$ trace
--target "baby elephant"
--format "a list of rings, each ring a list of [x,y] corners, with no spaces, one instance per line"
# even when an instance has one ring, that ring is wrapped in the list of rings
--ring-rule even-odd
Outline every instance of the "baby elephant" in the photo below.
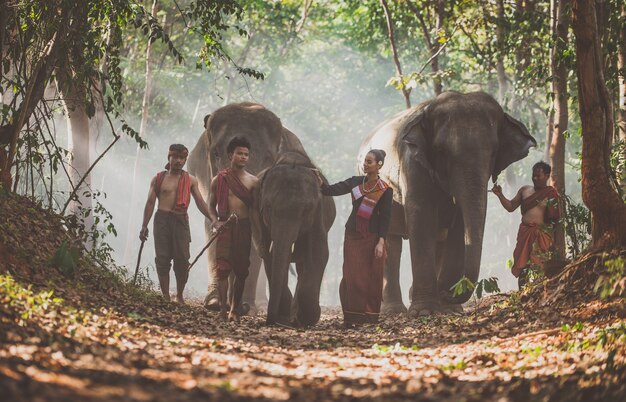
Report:
[[[322,197],[316,169],[306,154],[298,152],[288,152],[281,155],[272,167],[258,175],[260,180],[256,196],[259,215],[260,247],[269,283],[270,292],[267,317],[267,324],[280,324],[306,326],[315,325],[320,319],[319,297],[322,278],[328,259],[328,232],[335,218],[335,205],[330,197]],[[289,265],[295,261],[297,274],[297,284],[293,300],[288,285]]]

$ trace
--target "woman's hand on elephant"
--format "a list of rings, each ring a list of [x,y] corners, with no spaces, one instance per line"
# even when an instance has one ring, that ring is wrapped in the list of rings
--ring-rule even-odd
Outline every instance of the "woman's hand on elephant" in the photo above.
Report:
[[[323,182],[323,180],[320,174],[319,170],[315,169],[313,169],[314,172],[318,180],[319,185],[322,186]]]

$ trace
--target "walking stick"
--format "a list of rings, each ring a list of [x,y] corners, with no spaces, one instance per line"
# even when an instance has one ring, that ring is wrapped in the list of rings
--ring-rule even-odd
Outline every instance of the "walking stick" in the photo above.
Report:
[[[135,271],[134,275],[133,284],[134,286],[136,283],[137,277],[140,265],[141,258],[142,252],[144,246],[145,240],[142,240],[141,243],[137,259],[137,262]]]
[[[228,224],[233,220],[237,221],[238,219],[237,215],[233,212],[229,217],[219,229],[217,229],[206,245],[204,247],[189,266],[186,272],[189,272],[193,266],[198,260],[201,256],[217,238],[225,229]]]

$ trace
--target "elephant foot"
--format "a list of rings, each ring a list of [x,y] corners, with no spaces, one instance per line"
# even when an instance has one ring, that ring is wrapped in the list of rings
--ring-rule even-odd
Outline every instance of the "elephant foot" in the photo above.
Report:
[[[463,315],[464,314],[464,310],[461,304],[455,304],[451,303],[441,302],[440,307],[440,311],[445,314],[459,315]]]
[[[440,308],[439,304],[435,301],[436,302],[412,302],[408,310],[408,314],[409,318],[414,318],[426,316],[431,316],[436,314],[440,312]]]
[[[204,307],[209,310],[212,311],[220,311],[219,301],[217,297],[213,297],[212,295],[209,295],[205,298],[204,303]]]
[[[407,313],[407,309],[403,303],[401,302],[393,302],[387,303],[383,302],[381,308],[381,314],[386,315],[396,315],[403,314]]]

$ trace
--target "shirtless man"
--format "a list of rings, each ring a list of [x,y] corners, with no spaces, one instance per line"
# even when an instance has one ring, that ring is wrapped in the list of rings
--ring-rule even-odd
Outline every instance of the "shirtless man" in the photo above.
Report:
[[[223,229],[216,242],[216,259],[211,273],[217,280],[218,295],[220,312],[221,317],[225,319],[227,315],[228,296],[228,279],[231,271],[234,275],[233,290],[231,296],[228,321],[238,321],[245,280],[249,273],[251,239],[250,210],[252,206],[252,190],[258,183],[258,178],[245,170],[249,158],[250,144],[247,139],[240,137],[234,137],[227,146],[227,152],[230,162],[230,168],[220,171],[212,180],[210,188],[209,212],[214,229],[219,229],[232,213],[236,214],[237,220]]]
[[[190,194],[194,199],[197,207],[208,219],[212,218],[207,204],[200,193],[197,179],[182,169],[187,160],[188,150],[183,144],[172,144],[169,148],[168,163],[165,167],[166,170],[159,173],[152,179],[148,196],[145,207],[142,228],[139,236],[142,241],[147,240],[149,231],[147,226],[152,216],[157,198],[158,206],[154,222],[154,239],[156,256],[155,261],[160,287],[165,300],[170,301],[169,288],[169,273],[172,259],[177,283],[177,299],[178,303],[184,303],[183,293],[188,277],[189,244],[191,240],[187,210],[190,203]]]
[[[507,211],[512,212],[521,205],[522,218],[517,237],[517,242],[514,254],[514,264],[512,268],[513,275],[519,278],[518,283],[520,290],[527,281],[527,267],[529,263],[541,266],[545,260],[551,248],[553,240],[554,225],[558,222],[560,216],[558,204],[559,195],[555,188],[547,185],[552,168],[544,162],[538,162],[533,167],[533,186],[528,185],[521,187],[513,199],[509,200],[502,193],[501,187],[496,184],[492,190]]]

